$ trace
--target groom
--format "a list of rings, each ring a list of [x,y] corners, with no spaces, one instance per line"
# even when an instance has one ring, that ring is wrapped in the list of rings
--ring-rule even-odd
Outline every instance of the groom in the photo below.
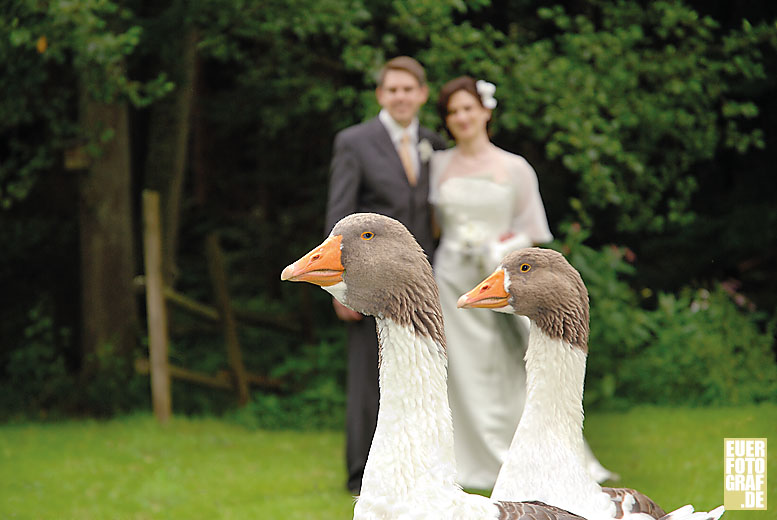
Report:
[[[417,113],[427,99],[429,93],[423,66],[413,58],[401,56],[388,61],[379,72],[376,96],[382,109],[377,117],[343,130],[335,136],[326,218],[326,233],[341,219],[354,212],[372,212],[386,215],[402,222],[415,237],[431,260],[434,247],[430,208],[427,200],[429,189],[429,159],[433,149],[444,149],[445,143],[439,135],[419,125]],[[347,405],[346,414],[346,460],[348,475],[347,487],[354,494],[359,494],[363,472],[376,426],[379,400],[377,340],[374,319],[352,311],[333,299],[333,305],[338,318],[347,323],[348,343]]]

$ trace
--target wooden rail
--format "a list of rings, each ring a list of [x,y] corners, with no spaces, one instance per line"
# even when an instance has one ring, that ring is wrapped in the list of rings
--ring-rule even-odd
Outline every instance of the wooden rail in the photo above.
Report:
[[[233,309],[235,319],[242,324],[269,328],[281,332],[293,334],[300,334],[304,331],[296,316],[288,314],[252,312],[240,309]],[[165,286],[163,292],[166,301],[181,309],[215,323],[220,321],[219,312],[216,307],[202,303],[179,292],[172,288]],[[134,278],[133,282],[136,290],[141,293],[146,290],[146,276],[139,275]]]
[[[169,372],[171,377],[179,380],[191,382],[205,386],[227,390],[234,391],[235,389],[234,379],[230,371],[224,370],[220,370],[214,375],[204,373],[169,364]],[[246,381],[253,386],[271,389],[277,389],[282,388],[283,382],[279,379],[269,377],[249,372],[246,372]],[[148,358],[139,358],[135,360],[135,371],[144,375],[150,373],[150,363]]]
[[[211,233],[206,240],[206,257],[217,305],[213,307],[200,303],[177,292],[165,285],[162,275],[162,230],[160,212],[159,193],[149,190],[143,190],[143,220],[144,264],[145,276],[135,278],[135,286],[145,291],[149,340],[149,357],[136,360],[135,367],[137,372],[151,375],[151,390],[154,413],[160,423],[167,423],[172,412],[170,377],[208,386],[236,391],[240,406],[245,405],[250,397],[250,385],[272,388],[281,388],[281,381],[249,372],[244,366],[237,328],[237,321],[242,316],[231,307],[224,257],[216,233]],[[214,375],[199,372],[170,364],[168,357],[169,338],[167,308],[168,301],[194,314],[221,325],[224,336],[230,370],[223,370]],[[302,332],[299,324],[289,316],[267,315],[248,317],[265,325],[270,324],[276,329],[295,333]],[[245,312],[241,318],[246,319]]]

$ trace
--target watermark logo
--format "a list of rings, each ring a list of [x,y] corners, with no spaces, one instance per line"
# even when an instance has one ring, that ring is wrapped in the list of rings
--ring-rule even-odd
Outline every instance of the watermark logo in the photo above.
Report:
[[[767,510],[767,474],[766,470],[767,438],[724,438],[724,505],[726,510]]]

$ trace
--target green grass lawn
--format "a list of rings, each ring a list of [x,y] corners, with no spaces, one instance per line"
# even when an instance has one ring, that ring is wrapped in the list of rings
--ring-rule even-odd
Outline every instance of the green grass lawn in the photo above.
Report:
[[[621,485],[637,489],[647,494],[668,511],[688,503],[700,510],[708,510],[722,504],[723,498],[724,449],[722,440],[727,437],[767,437],[772,444],[771,451],[767,451],[767,473],[772,475],[771,481],[767,479],[767,493],[771,501],[768,511],[729,511],[722,517],[727,520],[773,520],[777,517],[777,409],[777,404],[765,404],[758,406],[700,409],[639,407],[626,413],[597,413],[586,417],[585,434],[595,453],[606,466],[621,474]]]
[[[176,418],[164,429],[148,416],[135,416],[103,422],[94,421],[0,426],[0,518],[33,519],[341,519],[351,518],[353,501],[344,488],[343,437],[340,432],[280,432],[252,431],[221,420]],[[708,509],[722,503],[724,437],[773,437],[777,432],[777,404],[723,409],[685,409],[642,407],[626,413],[591,413],[586,420],[586,436],[603,463],[622,474],[621,484],[643,490],[668,509],[689,503]],[[769,457],[771,512],[727,512],[724,518],[731,520],[773,520],[777,506],[777,456]]]

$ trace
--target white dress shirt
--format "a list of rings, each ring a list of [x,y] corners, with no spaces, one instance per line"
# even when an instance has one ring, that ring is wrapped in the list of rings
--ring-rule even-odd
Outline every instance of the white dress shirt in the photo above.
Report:
[[[418,152],[419,128],[419,122],[417,117],[413,119],[408,127],[403,127],[392,118],[387,110],[383,109],[378,113],[378,118],[387,130],[398,154],[400,153],[401,140],[404,133],[408,133],[410,140],[410,147],[411,157],[415,165],[416,177],[420,175],[420,160]]]

